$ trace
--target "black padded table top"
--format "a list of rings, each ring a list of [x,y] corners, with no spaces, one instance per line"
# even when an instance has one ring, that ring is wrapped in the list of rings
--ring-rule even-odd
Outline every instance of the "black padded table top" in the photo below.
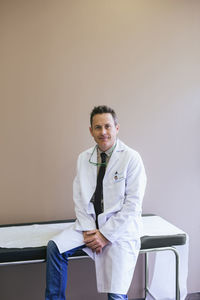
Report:
[[[40,247],[32,247],[16,248],[12,248],[0,247],[0,264],[12,263],[19,262],[32,262],[40,260],[45,260],[46,256],[46,246],[42,246]],[[176,230],[168,235],[166,229],[163,234],[156,235],[155,231],[151,236],[151,233],[145,234],[141,237],[141,250],[155,248],[167,247],[184,245],[186,241],[186,234],[178,229],[176,234]],[[76,221],[71,219],[72,220],[62,220],[45,222],[29,223],[14,224],[4,225],[0,225],[0,229],[5,227],[22,226],[27,226],[36,224],[40,225],[49,224],[70,223]],[[76,258],[80,256],[87,256],[87,254],[81,250],[76,253],[71,257]],[[150,222],[154,222],[154,215],[143,215],[143,220],[147,217],[152,217]],[[167,222],[164,219],[163,222]],[[162,229],[161,232],[162,234]]]

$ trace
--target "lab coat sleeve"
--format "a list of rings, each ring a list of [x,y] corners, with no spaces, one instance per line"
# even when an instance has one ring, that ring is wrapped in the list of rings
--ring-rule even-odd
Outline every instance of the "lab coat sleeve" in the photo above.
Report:
[[[146,176],[145,171],[142,160],[139,154],[135,155],[131,158],[128,165],[126,178],[125,184],[124,201],[121,210],[113,214],[100,229],[100,232],[111,242],[113,242],[120,238],[126,235],[126,231],[134,224],[133,218],[137,218],[141,216],[142,206],[142,202],[145,190],[146,184]]]
[[[73,199],[74,201],[76,218],[75,227],[76,230],[83,231],[94,230],[96,227],[95,221],[92,215],[88,214],[84,205],[83,200],[81,196],[81,191],[79,175],[80,156],[79,156],[77,164],[77,174],[74,180],[73,185]]]

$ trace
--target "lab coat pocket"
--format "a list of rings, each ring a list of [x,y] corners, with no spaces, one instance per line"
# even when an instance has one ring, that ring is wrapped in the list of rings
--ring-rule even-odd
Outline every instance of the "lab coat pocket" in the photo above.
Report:
[[[116,177],[116,174],[113,180],[113,185],[112,183],[114,193],[116,197],[120,197],[118,198],[122,199],[124,198],[125,190],[125,178],[124,174],[118,174]]]
[[[121,173],[115,172],[114,176],[113,177],[113,181],[116,183],[120,182],[125,180],[125,176],[124,172],[119,172]]]
[[[116,211],[120,210],[123,204],[123,203],[125,196],[125,179],[124,172],[122,173],[117,173],[119,174],[113,173],[105,184],[103,191],[104,193],[104,208],[109,210],[112,208]]]

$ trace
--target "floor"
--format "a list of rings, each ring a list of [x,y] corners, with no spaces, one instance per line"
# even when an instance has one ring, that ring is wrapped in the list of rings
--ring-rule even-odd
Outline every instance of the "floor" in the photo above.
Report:
[[[196,293],[188,294],[188,297],[187,295],[186,300],[200,300],[200,292]]]
[[[188,294],[185,300],[200,300],[200,292],[196,292],[198,293],[194,293]],[[146,300],[144,299],[140,299],[142,298],[138,299],[131,299],[134,300]]]

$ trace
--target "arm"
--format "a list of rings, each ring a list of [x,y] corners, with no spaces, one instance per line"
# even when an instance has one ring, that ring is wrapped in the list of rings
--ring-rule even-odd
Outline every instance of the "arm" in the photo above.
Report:
[[[129,227],[133,218],[141,215],[142,206],[142,202],[146,185],[146,176],[143,164],[140,156],[137,153],[136,157],[132,157],[130,161],[127,169],[127,173],[125,185],[124,198],[124,202],[120,211],[114,213],[100,229],[100,231],[109,241],[113,242],[124,235]]]
[[[77,220],[75,225],[77,230],[83,231],[94,230],[96,227],[95,221],[93,217],[87,213],[86,208],[81,197],[80,179],[79,177],[80,157],[81,156],[79,156],[77,164],[77,174],[74,180],[73,185],[73,198],[75,206],[75,212]]]

